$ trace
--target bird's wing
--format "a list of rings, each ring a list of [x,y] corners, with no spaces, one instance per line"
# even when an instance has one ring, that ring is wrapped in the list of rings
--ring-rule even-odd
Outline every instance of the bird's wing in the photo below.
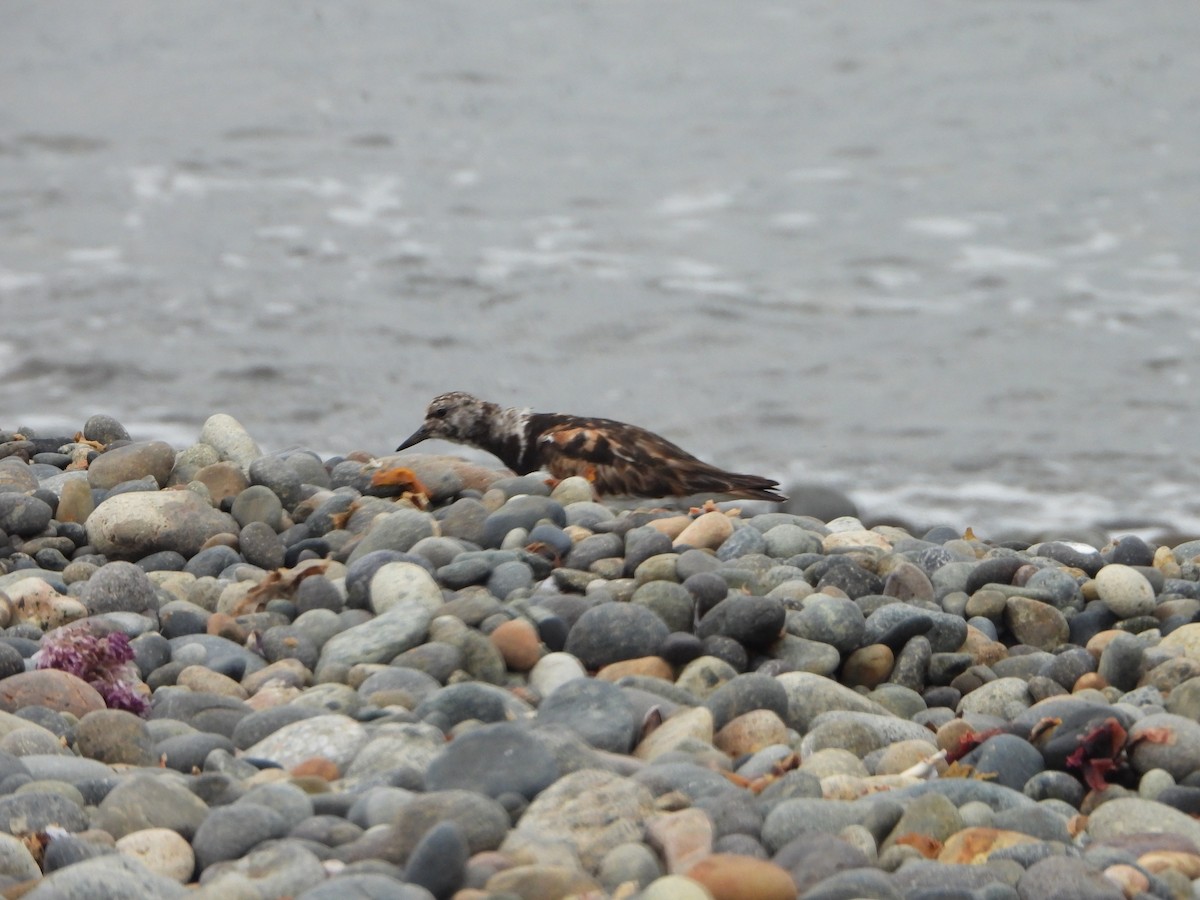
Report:
[[[601,495],[663,496],[672,493],[670,471],[677,462],[695,460],[689,454],[664,439],[640,428],[606,420],[582,420],[575,418],[545,429],[538,442],[545,467],[557,478],[580,475],[590,480]]]
[[[786,498],[775,492],[776,482],[769,479],[725,471],[700,460],[664,438],[644,429],[611,420],[561,416],[547,417],[538,423],[541,432],[536,444],[540,463],[555,477],[560,479],[575,475],[582,476],[591,482],[600,495],[659,497],[709,493],[780,502]]]
[[[608,465],[637,462],[644,454],[637,445],[620,439],[620,433],[598,421],[578,420],[547,428],[539,439],[539,446],[549,468],[557,461],[579,461],[600,465]]]

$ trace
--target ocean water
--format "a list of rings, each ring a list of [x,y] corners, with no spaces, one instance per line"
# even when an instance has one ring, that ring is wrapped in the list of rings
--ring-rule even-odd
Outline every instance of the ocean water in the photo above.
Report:
[[[231,7],[190,0],[158,5],[10,2],[0,34],[0,426],[72,431],[94,412],[114,414],[138,435],[189,444],[211,412],[234,414],[265,447],[387,453],[414,428],[432,394],[462,388],[507,404],[617,418],[650,427],[719,465],[846,490],[868,517],[970,526],[982,536],[1096,525],[1119,531],[1200,533],[1200,203],[1200,19],[1190,4],[997,0],[872,4],[698,0],[686,4],[511,0],[401,4],[294,2]]]

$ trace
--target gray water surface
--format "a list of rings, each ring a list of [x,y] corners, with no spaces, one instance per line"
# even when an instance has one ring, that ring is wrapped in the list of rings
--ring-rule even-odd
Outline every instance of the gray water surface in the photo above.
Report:
[[[891,4],[828,2],[499,2],[206,4],[26,2],[7,3],[0,51],[0,426],[72,431],[92,412],[112,413],[141,435],[189,444],[211,412],[234,414],[264,446],[388,452],[414,428],[433,393],[463,388],[508,404],[612,417],[644,424],[720,465],[846,489],[867,513],[974,527],[977,532],[1082,525],[1200,531],[1197,385],[1200,381],[1200,18],[1194,4],[993,0]]]

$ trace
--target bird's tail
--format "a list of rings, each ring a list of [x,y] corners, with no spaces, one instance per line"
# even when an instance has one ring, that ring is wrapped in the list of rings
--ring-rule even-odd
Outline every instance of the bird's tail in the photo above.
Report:
[[[705,465],[687,473],[686,482],[690,491],[696,494],[708,492],[726,495],[733,498],[763,500],[779,503],[786,502],[787,497],[778,492],[779,482],[760,476],[725,471]]]

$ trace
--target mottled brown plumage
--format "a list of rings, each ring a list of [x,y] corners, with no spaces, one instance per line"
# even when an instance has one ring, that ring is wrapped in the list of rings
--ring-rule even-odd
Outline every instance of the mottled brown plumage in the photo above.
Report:
[[[667,440],[645,429],[613,420],[552,413],[536,413],[528,409],[504,408],[459,391],[436,396],[429,405],[422,426],[396,449],[401,451],[427,439],[436,438],[472,445],[493,454],[520,475],[543,469],[559,480],[576,474],[590,480],[599,494],[645,497],[687,496],[701,494],[782,502],[787,499],[777,492],[778,482],[757,476],[724,471],[702,461]]]

